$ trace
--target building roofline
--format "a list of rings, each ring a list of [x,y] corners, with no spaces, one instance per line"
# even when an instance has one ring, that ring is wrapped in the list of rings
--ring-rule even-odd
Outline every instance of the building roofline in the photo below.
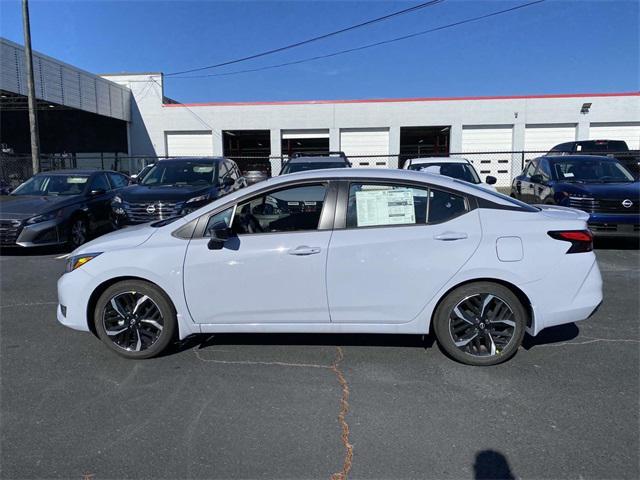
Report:
[[[458,101],[497,100],[513,100],[567,98],[579,98],[640,96],[640,91],[633,92],[599,93],[552,94],[524,95],[500,96],[481,96],[459,97],[426,97],[404,98],[363,99],[331,100],[309,100],[275,101],[237,102],[207,102],[163,104],[164,107],[188,107],[211,106],[256,106],[281,105],[335,104],[384,103]]]

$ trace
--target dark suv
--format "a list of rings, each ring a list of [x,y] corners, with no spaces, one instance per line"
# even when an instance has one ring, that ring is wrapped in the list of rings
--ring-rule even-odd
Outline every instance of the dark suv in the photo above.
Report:
[[[246,182],[234,161],[223,158],[176,158],[158,161],[139,183],[123,189],[113,200],[111,204],[116,223],[122,225],[143,223],[187,214],[220,197],[246,186]]]
[[[583,140],[563,143],[555,146],[547,153],[548,156],[555,155],[585,155],[612,156],[616,158],[637,178],[640,176],[640,157],[637,151],[631,151],[625,141],[619,140]]]
[[[598,156],[547,156],[532,160],[521,174],[512,181],[511,196],[528,203],[559,205],[579,209],[591,214],[588,222],[590,229],[595,233],[603,235],[636,236],[640,235],[640,184],[615,158]]]

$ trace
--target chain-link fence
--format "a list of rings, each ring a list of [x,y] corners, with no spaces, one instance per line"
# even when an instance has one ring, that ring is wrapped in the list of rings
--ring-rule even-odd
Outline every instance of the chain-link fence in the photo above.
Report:
[[[129,175],[137,173],[148,164],[174,157],[162,156],[134,156],[117,153],[83,154],[42,155],[40,159],[40,170],[44,171],[73,168],[115,170]],[[519,175],[529,161],[546,154],[546,151],[495,151],[491,152],[465,152],[431,155],[435,157],[444,157],[465,158],[471,162],[483,180],[489,175],[496,177],[498,187],[505,188],[510,186],[512,178]],[[29,155],[18,155],[0,154],[0,182],[4,188],[14,188],[32,175],[32,161]],[[274,176],[279,174],[284,164],[290,159],[286,156],[231,156],[242,172],[262,171],[268,176]],[[348,158],[354,168],[403,168],[407,161],[415,158],[415,156],[401,155],[349,155]],[[607,155],[622,159],[638,159],[638,151],[630,152],[608,152]],[[603,155],[603,152],[579,152],[583,154]]]

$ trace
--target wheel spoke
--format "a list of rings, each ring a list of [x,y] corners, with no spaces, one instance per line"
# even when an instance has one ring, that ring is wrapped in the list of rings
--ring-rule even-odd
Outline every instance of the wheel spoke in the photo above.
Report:
[[[161,331],[163,328],[163,326],[155,320],[151,319],[143,319],[139,321],[151,325],[157,329]]]
[[[496,353],[496,345],[490,333],[488,332],[487,331],[487,336],[490,341],[490,355],[495,355]]]
[[[135,349],[135,351],[140,351],[142,344],[142,343],[139,330],[137,329],[136,328],[137,341]]]
[[[139,307],[148,300],[149,300],[149,297],[145,295],[144,295],[138,299],[133,309],[132,313],[135,314],[136,314]]]
[[[113,308],[120,317],[125,318],[126,316],[126,314],[122,312],[119,305],[117,304],[116,299],[118,297],[113,297],[110,302]]]
[[[113,336],[118,335],[128,330],[129,328],[130,327],[125,327],[118,330],[105,330],[108,336]]]
[[[480,313],[480,317],[484,319],[485,317],[485,312],[487,307],[491,301],[495,298],[494,295],[488,294],[487,294],[483,301]]]
[[[511,320],[493,320],[489,323],[493,325],[500,324],[504,324],[509,326],[513,328],[516,326],[515,321]]]
[[[461,320],[471,325],[474,325],[474,323],[469,319],[465,316],[459,308],[459,306],[456,306],[453,311],[456,316]]]
[[[475,333],[471,337],[455,342],[455,345],[458,347],[462,347],[466,346],[472,341],[478,337],[478,335],[479,334]]]

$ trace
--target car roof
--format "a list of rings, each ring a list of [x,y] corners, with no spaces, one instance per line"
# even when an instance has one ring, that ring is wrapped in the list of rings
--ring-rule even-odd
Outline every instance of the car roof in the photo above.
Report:
[[[301,156],[290,159],[287,163],[335,163],[337,162],[346,163],[346,161],[343,157],[337,156]]]
[[[449,163],[454,164],[461,164],[459,163],[468,164],[472,163],[468,159],[460,157],[422,157],[408,160],[408,165],[419,164],[424,164],[441,163],[445,164]]]
[[[189,161],[204,162],[219,163],[225,161],[229,161],[231,160],[223,157],[173,157],[160,160],[163,162],[173,162],[171,161],[180,162],[185,162]]]

